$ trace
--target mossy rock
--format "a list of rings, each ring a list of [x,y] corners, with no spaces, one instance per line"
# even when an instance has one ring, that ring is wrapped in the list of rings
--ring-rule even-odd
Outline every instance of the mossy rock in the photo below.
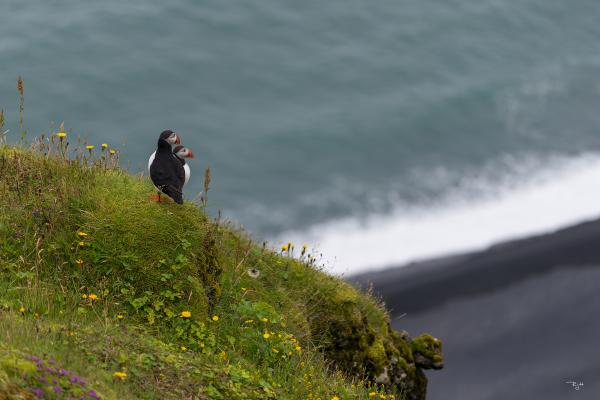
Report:
[[[355,288],[345,285],[329,286],[325,280],[318,297],[318,306],[309,319],[311,335],[316,342],[321,343],[325,356],[334,363],[335,367],[354,375],[361,376],[375,383],[394,388],[397,393],[411,400],[425,400],[427,379],[421,368],[443,368],[443,359],[441,355],[441,341],[427,334],[421,335],[412,340],[406,331],[394,331],[391,327],[388,315],[383,308],[364,296],[359,295]],[[418,363],[417,360],[431,360],[431,363],[424,362]]]
[[[411,347],[416,364],[423,369],[439,369],[443,368],[444,364],[442,353],[442,342],[438,339],[426,333],[424,333],[413,339],[411,343]]]

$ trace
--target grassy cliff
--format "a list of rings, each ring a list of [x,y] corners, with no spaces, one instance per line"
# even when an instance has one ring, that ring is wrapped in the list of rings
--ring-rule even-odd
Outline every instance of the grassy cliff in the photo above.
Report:
[[[423,399],[427,381],[421,369],[442,367],[441,342],[427,334],[411,339],[406,332],[392,332],[385,308],[369,295],[362,294],[341,280],[321,272],[308,251],[287,247],[276,253],[229,224],[211,219],[195,204],[156,203],[148,200],[154,189],[148,180],[117,168],[117,154],[106,148],[66,151],[66,139],[55,135],[37,140],[32,149],[0,145],[0,399],[60,399]]]

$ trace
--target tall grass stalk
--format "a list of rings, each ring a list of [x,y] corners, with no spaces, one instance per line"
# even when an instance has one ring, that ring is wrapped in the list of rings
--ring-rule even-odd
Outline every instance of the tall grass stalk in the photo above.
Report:
[[[17,81],[17,87],[19,95],[19,127],[21,138],[21,142],[25,141],[26,136],[26,132],[23,127],[24,117],[24,97],[23,80],[21,76],[18,76]]]

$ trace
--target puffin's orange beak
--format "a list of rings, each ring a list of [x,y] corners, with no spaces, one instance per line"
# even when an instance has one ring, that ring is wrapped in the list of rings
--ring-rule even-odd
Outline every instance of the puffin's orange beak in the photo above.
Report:
[[[176,139],[175,144],[180,144],[180,139],[179,135],[176,135]]]
[[[194,158],[194,155],[192,150],[189,150],[188,154],[188,158]]]

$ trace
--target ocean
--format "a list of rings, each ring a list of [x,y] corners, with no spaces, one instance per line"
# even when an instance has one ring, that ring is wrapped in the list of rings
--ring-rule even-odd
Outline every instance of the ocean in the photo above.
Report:
[[[211,167],[210,209],[245,227],[258,240],[268,240],[275,248],[290,240],[298,247],[306,242],[331,273],[346,274],[484,247],[497,242],[554,229],[600,215],[600,3],[594,0],[490,0],[320,1],[266,0],[258,1],[108,1],[94,3],[66,0],[35,2],[4,0],[0,6],[0,108],[4,109],[10,141],[18,140],[17,75],[23,76],[25,87],[25,126],[29,137],[55,131],[62,120],[72,136],[79,135],[90,144],[108,143],[120,149],[124,168],[142,173],[162,129],[174,129],[197,156],[191,162],[192,178],[184,194],[193,200],[203,188],[203,169]]]

